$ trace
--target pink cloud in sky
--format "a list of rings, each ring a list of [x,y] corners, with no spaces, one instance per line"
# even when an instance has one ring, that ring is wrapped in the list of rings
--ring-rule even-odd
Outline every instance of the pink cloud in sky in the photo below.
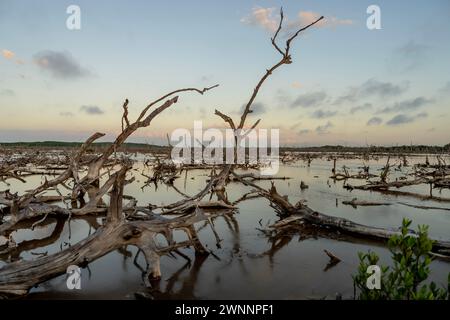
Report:
[[[259,26],[272,33],[275,32],[279,24],[279,16],[278,9],[273,7],[269,8],[256,7],[252,9],[251,14],[241,19],[241,22],[246,24]],[[296,18],[292,20],[290,20],[285,16],[286,25],[289,30],[298,28],[310,24],[316,20],[321,16],[320,14],[312,11],[299,11]],[[317,27],[334,27],[342,25],[352,25],[353,21],[349,19],[342,19],[332,16],[328,16],[314,25]]]
[[[5,49],[3,49],[2,52],[3,57],[7,58],[5,59],[10,59],[14,58],[15,54],[15,53],[9,50]]]

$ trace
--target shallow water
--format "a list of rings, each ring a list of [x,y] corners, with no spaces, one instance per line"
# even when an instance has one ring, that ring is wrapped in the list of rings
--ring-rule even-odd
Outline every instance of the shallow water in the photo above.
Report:
[[[221,217],[215,218],[215,226],[221,239],[221,248],[217,248],[213,233],[208,226],[199,231],[200,238],[214,254],[204,258],[195,258],[192,248],[181,250],[194,261],[189,268],[183,258],[162,257],[161,263],[162,279],[159,284],[159,291],[153,292],[154,298],[219,299],[284,299],[333,298],[339,291],[346,299],[353,296],[353,285],[351,275],[355,273],[358,263],[357,252],[371,249],[380,255],[382,265],[389,262],[389,251],[381,244],[362,241],[352,242],[322,238],[311,238],[303,240],[296,234],[281,239],[278,250],[271,249],[273,244],[258,229],[278,219],[266,199],[254,199],[239,203],[239,211],[232,219]],[[326,214],[343,217],[370,226],[397,228],[405,216],[413,221],[413,229],[419,224],[428,224],[430,236],[437,239],[450,239],[450,211],[415,209],[398,202],[450,208],[449,202],[421,201],[413,198],[385,195],[381,193],[357,190],[349,191],[342,187],[344,182],[330,180],[332,162],[325,159],[314,159],[309,168],[303,161],[281,166],[278,176],[287,176],[293,178],[288,180],[274,180],[279,193],[287,195],[292,204],[304,198],[310,208]],[[126,249],[132,254],[128,256],[116,250],[90,264],[88,268],[82,270],[82,289],[71,291],[66,288],[66,275],[55,278],[32,289],[29,298],[96,299],[135,299],[135,292],[145,292],[140,271],[132,262],[137,249],[131,246]],[[28,245],[27,249],[19,254],[21,259],[36,259],[40,253],[55,253],[95,232],[95,223],[101,223],[101,218],[73,218],[69,224],[58,225],[52,217],[32,231],[21,229],[12,234],[17,244]],[[137,179],[125,188],[124,194],[131,195],[138,200],[138,205],[171,203],[182,197],[171,188],[164,185],[142,187],[146,179],[139,174],[143,169],[142,163],[136,163],[132,173]],[[206,170],[191,170],[174,181],[175,186],[185,193],[193,194],[202,189],[208,177]],[[432,279],[442,285],[446,285],[450,262],[434,261],[432,265]],[[31,176],[26,184],[14,182],[7,188],[0,184],[0,190],[9,188],[20,193],[42,183],[42,177]],[[353,199],[388,202],[393,205],[354,208],[341,202]],[[252,189],[237,183],[231,183],[227,188],[228,198],[233,201]],[[344,164],[351,173],[357,173],[363,164],[361,159],[340,159],[337,163],[338,173]],[[329,260],[324,253],[325,248],[343,260],[329,270],[324,270]],[[364,163],[370,166],[371,173],[376,173],[386,164],[386,157]],[[428,186],[414,186],[400,189],[426,195],[430,192]],[[434,191],[435,196],[450,198],[450,190]],[[55,229],[56,241],[43,243]],[[364,184],[365,180],[351,179],[347,182],[353,185]],[[411,164],[424,161],[423,157],[408,158]],[[310,188],[300,191],[300,181],[304,181]],[[259,186],[270,187],[270,181],[258,181]],[[142,254],[138,260],[141,266],[146,266]],[[401,173],[393,171],[389,177],[393,179]],[[186,236],[180,231],[176,236],[179,240]],[[41,244],[29,241],[34,239],[44,239]],[[392,159],[391,163],[399,163],[400,159]],[[0,260],[0,266],[6,263]]]

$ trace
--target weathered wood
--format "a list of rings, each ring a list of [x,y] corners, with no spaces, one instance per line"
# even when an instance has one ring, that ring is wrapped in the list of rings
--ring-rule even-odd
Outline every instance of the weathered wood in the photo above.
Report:
[[[324,250],[325,254],[330,258],[330,263],[332,264],[336,264],[340,262],[342,260],[335,255],[329,251],[325,249]]]
[[[357,206],[387,206],[392,205],[392,203],[384,202],[377,202],[369,201],[359,200],[356,198],[354,198],[350,201],[342,201],[342,203],[346,205],[350,205],[354,207],[355,208],[357,208]]]
[[[294,221],[300,220],[317,226],[318,227],[336,231],[354,236],[367,237],[377,240],[383,241],[387,241],[391,236],[400,234],[399,230],[381,228],[368,226],[354,222],[345,218],[330,216],[313,210],[301,202],[301,201],[294,205],[289,202],[287,196],[283,196],[278,193],[273,183],[270,190],[268,191],[250,182],[240,179],[242,183],[253,187],[264,197],[271,201],[274,207],[281,216],[289,220],[287,223],[279,222],[278,226],[284,226]],[[438,254],[443,253],[447,254],[447,251],[450,250],[450,241],[446,241],[434,240],[433,251]],[[232,173],[239,180],[239,175]],[[413,232],[410,236],[416,236]]]
[[[0,293],[8,295],[25,295],[31,287],[66,272],[68,266],[73,265],[84,266],[110,252],[126,245],[135,245],[143,251],[148,265],[146,274],[146,278],[151,277],[161,277],[159,262],[159,256],[177,248],[193,245],[199,255],[207,253],[199,241],[193,224],[197,222],[210,219],[211,215],[203,210],[196,210],[192,213],[172,219],[168,219],[157,216],[149,216],[148,221],[126,221],[122,215],[122,199],[123,185],[125,178],[126,170],[121,170],[115,177],[113,191],[111,195],[111,203],[108,213],[106,225],[101,227],[92,235],[67,249],[52,255],[41,257],[31,261],[18,261],[9,264],[0,269]],[[186,231],[189,240],[177,244],[173,239],[173,231],[178,229]],[[168,247],[158,248],[155,238],[157,234],[162,234],[167,238]]]

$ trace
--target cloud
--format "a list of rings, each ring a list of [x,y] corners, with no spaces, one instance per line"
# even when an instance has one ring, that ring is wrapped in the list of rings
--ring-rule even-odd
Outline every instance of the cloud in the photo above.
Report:
[[[339,19],[336,17],[334,17],[324,18],[325,22],[325,26],[332,27],[334,27],[342,25],[353,25],[354,22],[352,20],[348,19]]]
[[[368,120],[367,125],[370,126],[376,125],[380,125],[383,121],[381,118],[377,117],[372,117],[372,118]]]
[[[308,129],[303,129],[299,131],[298,134],[300,135],[304,135],[309,133],[311,131]]]
[[[446,94],[450,94],[450,81],[448,81],[443,87],[439,89],[439,92],[442,93]]]
[[[402,93],[409,87],[409,83],[401,85],[395,85],[389,82],[381,82],[374,79],[370,79],[361,86],[360,91],[361,96],[378,96],[382,98],[393,96],[396,96]]]
[[[403,114],[401,114],[394,117],[386,123],[386,124],[391,126],[401,124],[409,123],[414,121],[414,118]]]
[[[268,8],[256,7],[252,9],[251,14],[241,19],[242,23],[250,25],[256,25],[261,27],[272,33],[276,31],[279,23],[278,12],[276,17],[275,12],[276,8]]]
[[[26,64],[25,63],[22,59],[18,58],[16,58],[16,54],[13,52],[9,50],[5,49],[3,49],[1,53],[3,57],[9,60],[14,60],[14,62],[20,65]]]
[[[314,112],[313,112],[311,116],[312,118],[321,119],[328,118],[332,117],[337,114],[337,111],[330,111],[318,110]]]
[[[9,89],[3,89],[0,91],[0,95],[3,96],[10,97],[15,96],[15,92],[13,90]]]
[[[323,91],[317,91],[319,92],[315,92],[303,94],[297,97],[291,104],[291,108],[300,107],[307,108],[311,107],[315,107],[319,105],[324,102],[327,97],[327,94]]]
[[[376,97],[386,99],[392,97],[397,96],[405,92],[409,87],[409,82],[406,82],[399,85],[394,84],[390,82],[383,82],[372,78],[366,81],[359,86],[355,87],[351,87],[348,89],[346,94],[336,99],[335,104],[350,103],[355,102],[359,99],[370,97]]]
[[[294,81],[291,85],[293,88],[298,89],[302,87],[302,84],[298,81]]]
[[[204,107],[200,107],[199,109],[200,117],[201,119],[205,119],[207,114],[206,111],[206,109]]]
[[[5,49],[3,49],[2,52],[3,57],[5,57],[7,59],[13,59],[15,55],[15,53],[9,50]]]
[[[298,122],[294,124],[289,127],[290,130],[294,130],[298,128],[301,124],[301,122]]]
[[[416,115],[416,119],[419,118],[424,118],[428,117],[428,113],[424,112],[423,112],[421,113],[420,113]]]
[[[396,49],[396,51],[403,55],[405,57],[409,57],[416,56],[421,53],[427,50],[429,47],[425,45],[417,44],[412,40],[410,41],[404,45]]]
[[[69,52],[62,52],[47,50],[39,52],[34,55],[34,60],[39,67],[43,70],[49,72],[52,76],[56,78],[67,79],[72,79],[84,77],[91,75],[90,71],[82,67],[74,58]]]
[[[254,25],[259,26],[271,33],[275,33],[279,25],[280,18],[279,15],[279,9],[272,7],[270,8],[256,7],[252,9],[251,14],[241,19],[241,22],[248,25]],[[284,20],[286,27],[285,31],[290,32],[310,24],[318,19],[320,16],[319,14],[311,11],[299,11],[294,19],[290,20],[285,16]],[[348,19],[338,19],[337,17],[329,16],[318,22],[315,26],[318,27],[334,27],[342,25],[349,25],[353,24],[353,21]]]
[[[75,115],[71,112],[60,112],[59,115],[65,117],[71,117]]]
[[[400,114],[394,117],[386,123],[386,125],[393,126],[414,122],[416,120],[421,118],[425,118],[429,115],[426,113],[420,113],[414,116],[409,116],[404,114]]]
[[[358,113],[356,112],[367,110],[372,108],[373,107],[372,104],[368,103],[365,103],[365,104],[351,108],[350,113],[353,114]]]
[[[298,14],[298,19],[295,21],[290,23],[290,28],[293,28],[294,26],[299,27],[305,26],[310,24],[317,20],[321,15],[315,12],[309,11],[300,11]],[[316,24],[317,27],[335,27],[341,25],[352,25],[353,21],[349,19],[340,19],[336,17],[331,16],[327,16]]]
[[[250,109],[252,111],[251,114],[254,115],[260,115],[265,113],[266,112],[266,108],[264,104],[259,102],[255,102],[257,103],[253,103]],[[244,103],[241,108],[241,114],[245,108],[246,105]]]
[[[80,111],[84,112],[90,115],[96,115],[103,114],[104,112],[102,109],[97,106],[92,106],[94,105],[88,106],[85,105],[80,107]]]
[[[393,106],[383,108],[376,113],[392,113],[404,111],[410,111],[418,109],[428,104],[433,102],[434,101],[423,97],[418,97],[416,98],[411,100],[407,100],[400,102],[395,103]]]
[[[203,75],[202,77],[201,75],[200,81],[205,82],[211,81],[213,78],[213,76],[211,75]]]
[[[405,44],[395,49],[391,60],[389,66],[392,70],[404,72],[409,71],[416,68],[423,64],[426,60],[427,54],[430,48],[425,45],[419,44],[411,40]]]
[[[275,99],[278,103],[279,108],[280,107],[284,107],[291,104],[292,98],[288,92],[282,89],[277,89],[275,96]]]
[[[326,134],[330,133],[328,129],[332,128],[334,126],[329,120],[325,125],[319,126],[314,130],[319,134]]]

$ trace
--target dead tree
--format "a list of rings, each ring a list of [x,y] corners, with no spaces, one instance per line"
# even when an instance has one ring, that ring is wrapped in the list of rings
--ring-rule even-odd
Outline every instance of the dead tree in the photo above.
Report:
[[[88,203],[81,208],[67,209],[45,203],[40,194],[59,185],[65,185],[69,179],[73,179],[74,183],[72,194],[78,196],[93,184],[98,182],[102,175],[101,171],[113,153],[138,128],[147,127],[156,116],[178,101],[177,93],[192,91],[202,94],[218,85],[201,90],[193,88],[175,90],[150,103],[141,113],[136,121],[130,125],[128,118],[127,99],[124,105],[124,113],[122,117],[122,131],[113,143],[100,155],[88,164],[88,172],[83,178],[79,178],[80,162],[82,156],[93,142],[104,135],[100,133],[93,134],[71,158],[69,167],[54,179],[48,180],[36,188],[20,196],[7,191],[0,194],[0,202],[9,209],[10,220],[0,225],[0,234],[7,232],[19,222],[43,216],[42,221],[49,215],[75,215],[96,214],[106,211],[106,223],[92,235],[73,246],[56,254],[42,257],[29,261],[18,261],[9,264],[0,269],[0,293],[18,295],[24,294],[33,286],[65,272],[70,264],[85,265],[114,250],[129,244],[138,246],[145,256],[148,266],[145,278],[147,282],[149,277],[159,277],[161,273],[159,269],[159,256],[181,247],[193,246],[198,254],[208,253],[199,240],[193,224],[201,220],[211,221],[211,214],[204,208],[193,206],[191,211],[185,210],[182,216],[172,219],[165,218],[135,207],[135,202],[123,206],[123,185],[128,182],[125,178],[126,172],[131,168],[130,164],[124,163],[121,169],[112,174],[104,184],[95,188]],[[123,211],[131,209],[135,212],[145,211],[144,217],[138,221],[126,219]],[[176,228],[185,231],[189,240],[178,243],[174,242],[172,233]],[[157,234],[163,234],[167,240],[168,246],[160,249],[154,240]],[[99,202],[110,189],[110,204],[108,208],[99,206]],[[147,110],[161,102],[160,106],[147,115]],[[215,210],[219,215],[221,210]]]
[[[299,29],[288,38],[285,43],[285,47],[282,49],[277,42],[277,38],[281,32],[284,18],[284,14],[282,8],[280,10],[280,19],[278,27],[274,35],[271,39],[272,46],[281,56],[280,60],[268,69],[258,82],[245,106],[238,123],[234,121],[231,117],[223,113],[216,109],[215,114],[224,120],[225,123],[233,130],[235,138],[234,157],[237,160],[237,145],[238,137],[245,137],[245,132],[243,135],[242,131],[246,124],[247,116],[253,112],[252,106],[262,86],[269,77],[280,67],[284,65],[292,64],[291,47],[292,42],[304,31],[313,26],[323,19],[324,19],[323,15],[306,26]],[[221,192],[218,195],[220,200],[227,201],[224,196],[224,190],[231,172],[235,166],[234,164],[224,165],[218,176],[219,178],[214,183],[214,189]],[[262,119],[258,119],[250,126],[250,130],[256,128],[256,127]]]
[[[336,217],[317,212],[313,210],[300,201],[294,205],[290,203],[287,196],[283,196],[278,193],[273,182],[270,189],[266,190],[253,183],[240,178],[239,175],[233,172],[232,174],[245,185],[252,187],[258,193],[269,200],[271,205],[283,220],[272,226],[278,228],[298,221],[302,221],[316,227],[330,231],[335,231],[357,237],[363,237],[385,242],[392,236],[400,234],[398,230],[373,227],[360,224],[344,218]],[[435,240],[432,250],[432,254],[450,256],[450,241],[441,241]],[[416,236],[413,232],[410,236]]]
[[[11,263],[0,269],[0,293],[8,295],[22,295],[27,293],[30,288],[42,282],[66,272],[67,267],[71,265],[85,266],[93,261],[114,250],[127,245],[136,245],[144,254],[147,264],[147,269],[144,279],[149,286],[148,278],[157,278],[161,276],[159,261],[161,255],[181,247],[193,246],[198,254],[205,254],[206,250],[200,242],[193,226],[194,223],[211,218],[210,214],[202,210],[197,210],[189,214],[173,219],[168,219],[157,215],[149,216],[147,220],[141,221],[127,221],[123,215],[122,206],[123,185],[128,168],[124,166],[115,176],[111,196],[110,205],[107,215],[106,224],[98,229],[94,234],[67,249],[60,252],[30,261],[19,261]],[[173,230],[183,230],[188,236],[189,240],[177,243],[173,239]],[[166,236],[168,247],[159,247],[155,239],[158,234]]]
[[[124,114],[122,118],[125,120],[125,125],[122,121],[123,130],[116,138],[114,142],[99,156],[89,165],[88,172],[86,176],[80,180],[77,186],[73,191],[73,196],[75,197],[82,190],[98,180],[99,176],[100,170],[109,158],[126,140],[130,135],[134,133],[137,129],[149,126],[154,118],[169,107],[178,102],[179,96],[177,94],[184,92],[196,92],[202,95],[209,90],[218,87],[218,85],[213,85],[215,86],[208,87],[201,90],[196,88],[186,88],[173,91],[159,98],[152,102],[143,109],[136,121],[130,124],[128,118],[127,99],[124,105]],[[147,115],[150,108],[160,103],[165,100],[160,106]]]

